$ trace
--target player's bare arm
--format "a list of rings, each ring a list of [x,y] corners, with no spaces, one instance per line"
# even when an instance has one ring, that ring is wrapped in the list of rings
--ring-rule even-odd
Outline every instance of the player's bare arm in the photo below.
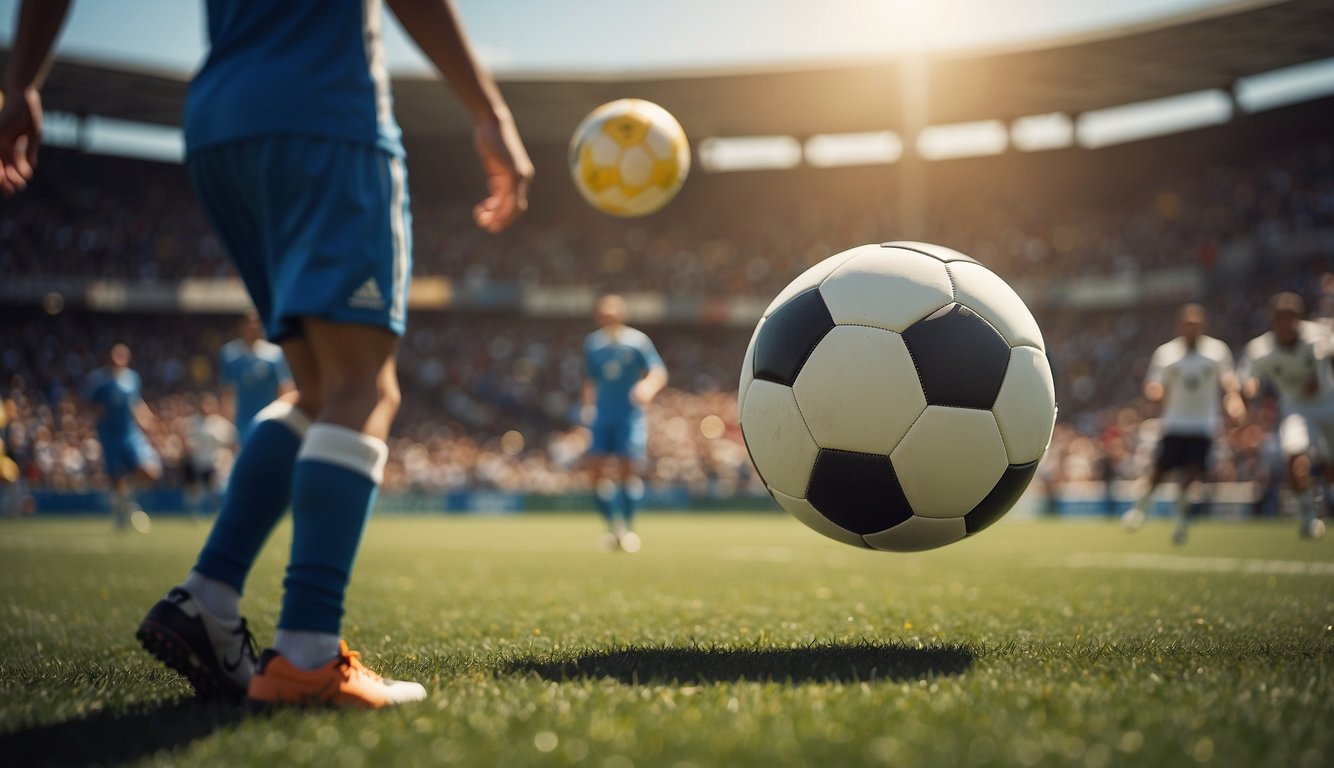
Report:
[[[668,378],[666,369],[661,367],[655,367],[645,374],[633,387],[630,394],[632,401],[637,405],[643,406],[649,404],[666,385]]]
[[[166,433],[156,415],[144,400],[140,399],[132,408],[132,415],[141,430],[152,440]]]
[[[1247,414],[1247,410],[1240,383],[1236,374],[1226,374],[1219,379],[1224,392],[1223,404],[1226,415],[1236,424],[1244,423]]]
[[[229,385],[225,385],[220,389],[219,404],[220,402],[219,413],[232,424],[236,424],[236,395],[235,388]]]
[[[528,189],[534,174],[533,166],[515,126],[513,117],[494,80],[479,62],[459,22],[453,4],[447,0],[389,0],[389,4],[403,26],[434,64],[474,117],[474,145],[487,178],[489,196],[473,208],[474,221],[492,234],[504,230],[526,210]]]
[[[581,395],[581,408],[580,419],[586,425],[591,423],[596,412],[596,401],[597,385],[590,379],[585,379],[583,383]]]
[[[0,192],[8,197],[24,189],[33,175],[37,160],[43,125],[40,89],[50,65],[50,52],[68,10],[70,0],[27,0],[20,8],[5,82],[4,101],[0,111]]]

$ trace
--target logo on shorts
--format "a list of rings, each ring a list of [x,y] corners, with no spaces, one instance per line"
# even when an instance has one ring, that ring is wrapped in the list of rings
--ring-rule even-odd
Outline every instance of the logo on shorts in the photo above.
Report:
[[[348,301],[349,306],[360,309],[381,310],[385,308],[385,301],[378,285],[373,278],[369,278],[353,292]]]

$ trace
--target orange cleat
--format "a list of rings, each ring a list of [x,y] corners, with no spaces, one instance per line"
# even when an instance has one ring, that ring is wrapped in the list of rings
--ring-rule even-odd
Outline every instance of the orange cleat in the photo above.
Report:
[[[426,697],[426,690],[419,683],[388,680],[362,665],[359,652],[349,650],[345,641],[340,641],[340,655],[325,665],[309,671],[297,668],[271,648],[264,651],[248,687],[248,702],[252,707],[261,708],[282,705],[340,707],[373,709],[421,700]]]

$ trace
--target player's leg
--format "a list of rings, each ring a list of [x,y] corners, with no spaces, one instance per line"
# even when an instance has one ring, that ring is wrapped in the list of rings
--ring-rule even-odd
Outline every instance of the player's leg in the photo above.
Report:
[[[1327,516],[1334,501],[1334,415],[1327,414],[1319,419],[1314,419],[1310,425],[1312,433],[1313,460],[1319,467],[1313,467],[1313,482],[1316,486],[1313,500],[1314,516],[1307,524],[1306,535],[1312,538],[1321,538],[1325,532],[1325,524],[1321,518]]]
[[[619,536],[621,549],[629,553],[637,552],[641,546],[640,536],[634,531],[634,522],[645,495],[645,485],[639,470],[646,460],[647,431],[644,418],[632,418],[627,422],[624,440],[618,460],[618,472],[620,480],[620,494],[622,526]]]
[[[1192,510],[1192,500],[1196,492],[1206,479],[1211,441],[1207,438],[1200,436],[1186,436],[1178,439],[1181,454],[1178,457],[1180,484],[1174,507],[1174,529],[1172,537],[1173,544],[1182,545],[1186,542],[1190,515]]]
[[[201,471],[200,477],[201,507],[198,514],[205,517],[211,516],[217,511],[216,478],[216,469],[210,466]]]
[[[296,454],[309,420],[299,404],[319,395],[312,380],[301,393],[302,378],[313,379],[315,374],[308,350],[303,355],[299,341],[294,347],[286,352],[299,390],[263,410],[264,429],[251,429],[237,456],[218,516],[191,573],[152,608],[139,627],[138,638],[148,651],[189,680],[200,695],[239,699],[244,696],[257,661],[253,639],[238,609],[246,578],[260,548],[289,504],[291,476]],[[259,196],[254,181],[256,160],[252,144],[222,146],[190,158],[189,171],[203,206],[228,251],[269,334],[280,328],[273,321],[272,286],[261,213],[255,209]]]
[[[1311,460],[1308,453],[1289,455],[1287,464],[1288,486],[1297,505],[1299,524],[1299,535],[1307,537],[1311,519],[1315,519],[1315,503],[1313,487],[1311,480]]]
[[[606,551],[614,551],[619,548],[619,538],[616,534],[618,521],[617,498],[617,483],[615,458],[612,454],[615,443],[617,425],[596,418],[590,426],[591,439],[588,456],[592,471],[594,497],[595,505],[608,530],[600,540],[599,547]]]
[[[1137,531],[1143,526],[1150,508],[1153,493],[1162,480],[1168,464],[1172,458],[1169,438],[1162,437],[1155,450],[1154,464],[1150,472],[1146,487],[1139,498],[1135,502],[1121,517],[1121,522],[1124,529],[1129,532]]]
[[[113,532],[122,532],[128,528],[129,520],[129,512],[126,502],[127,474],[129,470],[120,441],[99,436],[104,471],[108,480],[107,496]]]
[[[1312,475],[1313,445],[1310,425],[1305,417],[1299,414],[1290,414],[1279,424],[1279,436],[1281,449],[1288,458],[1288,485],[1298,505],[1299,523],[1299,536],[1310,537],[1317,521],[1316,493]]]
[[[128,504],[131,526],[141,533],[146,533],[150,530],[151,522],[149,517],[137,500],[138,495],[141,491],[155,486],[161,478],[163,470],[160,458],[142,434],[138,434],[131,441],[128,447],[134,467],[128,487]]]
[[[112,475],[108,469],[109,479],[109,487],[108,494],[112,520],[113,530],[120,532],[128,531],[130,518],[129,487],[128,475],[121,473]]]
[[[374,505],[389,450],[385,441],[401,400],[395,366],[398,336],[382,328],[307,318],[303,327],[316,361],[324,403],[301,448],[293,481],[293,544],[284,585],[283,605],[273,650],[264,653],[248,694],[256,704],[311,703],[377,707],[425,698],[425,690],[418,684],[386,681],[363,667],[339,637],[345,592],[365,526]]]
[[[364,528],[375,501],[388,453],[386,439],[400,400],[394,356],[405,325],[411,258],[406,177],[402,159],[373,148],[296,136],[264,140],[265,182],[273,186],[275,242],[279,243],[282,267],[274,287],[275,314],[306,340],[313,355],[322,405],[301,446],[292,480],[293,538],[275,647],[263,654],[247,693],[254,704],[307,703],[377,707],[425,698],[421,685],[386,681],[366,669],[339,638],[344,597]]]
[[[599,542],[599,546],[603,551],[614,552],[620,548],[618,530],[620,526],[619,511],[617,505],[617,490],[618,486],[615,457],[607,454],[599,454],[592,457],[595,505],[607,528]]]
[[[161,473],[160,461],[143,436],[131,434],[119,440],[106,441],[103,446],[105,467],[110,481],[109,495],[114,530],[123,531],[133,527],[141,532],[147,532],[149,525],[148,517],[134,500],[138,487],[147,487],[156,482]]]
[[[1202,478],[1202,473],[1196,466],[1188,464],[1179,471],[1180,481],[1177,498],[1174,503],[1173,513],[1174,525],[1172,537],[1172,543],[1179,546],[1186,543],[1194,489]]]
[[[200,515],[203,504],[201,483],[193,455],[187,454],[182,458],[182,464],[186,512],[192,522]]]
[[[261,548],[289,504],[291,480],[298,449],[314,413],[320,408],[317,372],[308,345],[276,316],[273,300],[275,275],[279,267],[274,261],[270,219],[273,215],[264,204],[272,194],[261,182],[266,169],[260,142],[246,142],[212,149],[191,158],[189,171],[203,205],[232,259],[269,337],[280,340],[297,389],[261,410],[246,433],[233,466],[217,518],[185,586],[199,595],[213,613],[231,619],[239,616],[238,605],[249,571]]]
[[[641,549],[642,543],[639,533],[635,529],[635,521],[645,495],[645,485],[634,464],[630,459],[622,458],[620,464],[620,500],[622,512],[622,523],[617,533],[619,548],[628,553],[636,553]]]

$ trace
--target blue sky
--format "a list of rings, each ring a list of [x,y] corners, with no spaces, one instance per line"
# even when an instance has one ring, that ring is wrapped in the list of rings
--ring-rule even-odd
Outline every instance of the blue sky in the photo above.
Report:
[[[1224,4],[1222,0],[785,0],[456,0],[459,10],[484,59],[498,71],[585,71],[608,72],[796,62],[898,52],[912,49],[988,45],[1061,35],[1138,22]],[[58,46],[59,53],[185,72],[194,69],[206,48],[202,3],[188,0],[78,0]],[[394,23],[386,36],[392,70],[424,72],[426,63]],[[0,0],[0,41],[12,39],[17,0]]]

